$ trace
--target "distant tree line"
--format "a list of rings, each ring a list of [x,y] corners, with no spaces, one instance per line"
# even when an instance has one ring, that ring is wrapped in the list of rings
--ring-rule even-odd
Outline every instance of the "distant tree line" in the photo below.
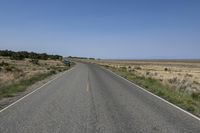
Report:
[[[59,55],[51,55],[44,53],[26,52],[28,51],[19,51],[17,52],[9,50],[0,50],[0,56],[5,56],[9,57],[14,60],[22,60],[26,58],[35,59],[47,60],[48,59],[62,59],[63,57]]]
[[[74,59],[84,59],[95,60],[95,58],[91,58],[83,57],[76,57],[70,56],[67,58]]]

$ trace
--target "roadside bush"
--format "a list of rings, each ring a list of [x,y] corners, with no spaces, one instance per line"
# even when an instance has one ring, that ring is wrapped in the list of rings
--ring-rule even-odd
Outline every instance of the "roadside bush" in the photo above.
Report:
[[[24,60],[25,56],[19,53],[15,53],[9,58],[12,60]]]
[[[150,75],[150,71],[149,73],[147,70],[146,75]]]
[[[168,68],[164,68],[164,71],[168,71],[169,69]]]
[[[125,67],[121,67],[119,68],[123,71],[127,71],[127,68]]]
[[[191,96],[192,96],[193,99],[200,100],[200,92],[193,92]]]
[[[193,77],[193,75],[191,74],[186,73],[185,77]]]
[[[5,66],[9,66],[9,64],[3,61],[0,63],[0,66],[3,66],[1,67]]]
[[[39,65],[39,60],[37,59],[33,59],[30,61],[32,64]]]
[[[190,112],[194,112],[195,110],[194,106],[189,103],[187,103],[186,106],[186,110]]]
[[[10,66],[11,65],[5,62],[3,60],[0,64],[0,70],[4,69],[3,68],[7,71],[12,71],[12,67]]]
[[[52,74],[56,74],[56,71],[55,70],[51,70],[50,73]]]
[[[141,70],[143,69],[139,66],[135,67],[136,70]]]
[[[194,84],[198,84],[199,86],[199,83],[198,82],[194,80],[193,83]]]
[[[175,78],[168,79],[168,82],[172,84],[174,84],[178,82],[178,81],[177,77],[173,77]]]
[[[104,67],[109,68],[111,66],[107,65],[104,65]]]
[[[8,66],[4,66],[4,69],[9,72],[12,72],[14,68],[13,66],[9,65]]]

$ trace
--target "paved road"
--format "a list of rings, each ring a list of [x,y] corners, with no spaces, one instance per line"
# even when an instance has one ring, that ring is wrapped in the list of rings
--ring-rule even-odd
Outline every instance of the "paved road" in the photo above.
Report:
[[[63,75],[22,100],[9,108],[0,113],[0,133],[200,133],[200,122],[183,112],[153,96],[111,73],[97,66],[89,64],[78,64],[72,71],[68,72]]]

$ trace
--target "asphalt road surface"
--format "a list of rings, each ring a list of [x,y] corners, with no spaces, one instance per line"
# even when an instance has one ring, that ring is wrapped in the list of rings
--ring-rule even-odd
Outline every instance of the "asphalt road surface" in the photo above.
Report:
[[[0,133],[200,133],[200,121],[194,118],[180,110],[153,96],[110,72],[95,65],[89,64],[80,64],[75,65],[74,69],[64,74],[30,95],[0,113]]]

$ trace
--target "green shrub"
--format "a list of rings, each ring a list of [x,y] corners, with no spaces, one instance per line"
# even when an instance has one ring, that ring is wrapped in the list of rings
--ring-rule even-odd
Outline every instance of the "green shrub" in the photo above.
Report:
[[[199,99],[200,101],[200,92],[193,92],[191,96],[192,96],[193,99],[197,99],[198,100]]]
[[[4,69],[9,72],[12,72],[14,68],[13,66],[9,65],[7,66],[5,66]]]
[[[37,59],[31,59],[31,61],[30,61],[32,64],[39,65],[39,60]]]
[[[9,66],[9,64],[3,61],[0,63],[0,66],[3,66],[1,67],[5,66]]]
[[[136,70],[141,70],[143,69],[139,66],[135,67]]]
[[[50,73],[52,74],[56,74],[56,70],[51,70]]]
[[[193,84],[197,84],[198,85],[200,83],[194,80],[193,83]]]
[[[15,60],[24,60],[25,56],[23,54],[19,53],[14,53],[10,58],[10,59]]]
[[[168,68],[164,68],[164,71],[168,71],[169,69]]]
[[[107,65],[104,65],[104,67],[109,68],[111,66]]]

